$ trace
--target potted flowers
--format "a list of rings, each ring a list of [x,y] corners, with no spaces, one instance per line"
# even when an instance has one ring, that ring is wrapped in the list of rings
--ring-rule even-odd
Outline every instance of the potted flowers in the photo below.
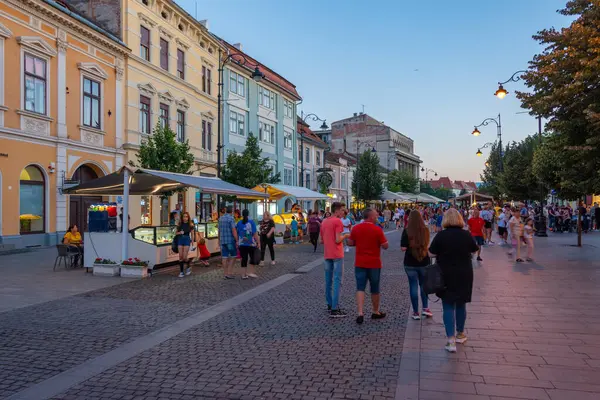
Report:
[[[275,244],[284,244],[284,233],[282,232],[277,232],[279,233],[275,233]]]
[[[137,257],[135,258],[130,258],[121,262],[121,277],[139,278],[143,278],[148,276],[148,269],[149,261],[143,261]]]
[[[98,276],[119,276],[120,272],[120,265],[114,261],[109,259],[101,258],[99,257],[94,260],[93,267],[93,275]]]

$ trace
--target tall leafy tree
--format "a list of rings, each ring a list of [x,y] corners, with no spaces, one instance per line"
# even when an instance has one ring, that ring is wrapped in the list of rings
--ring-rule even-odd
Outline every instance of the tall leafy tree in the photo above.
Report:
[[[538,139],[528,135],[523,141],[517,143],[513,142],[507,147],[504,159],[504,169],[499,178],[500,189],[509,199],[518,200],[531,200],[540,198],[539,186],[539,182],[533,173],[532,167],[534,152],[539,143]]]
[[[191,151],[188,140],[182,143],[177,141],[175,132],[171,130],[168,126],[163,128],[158,123],[153,130],[153,134],[142,141],[136,154],[137,162],[130,160],[128,164],[134,167],[186,174],[192,174],[192,168],[194,164],[194,156]],[[162,193],[162,197],[168,197],[177,192],[185,191],[185,188],[177,191],[167,192]]]
[[[395,170],[389,172],[387,178],[387,185],[388,189],[392,192],[400,192],[415,193],[419,185],[419,180],[411,174],[405,171]]]
[[[495,142],[491,147],[488,157],[486,161],[486,165],[480,177],[484,187],[483,191],[488,194],[498,199],[502,197],[502,192],[500,186],[500,182],[501,170],[499,146],[498,142]]]
[[[352,190],[356,198],[361,201],[379,200],[384,191],[384,182],[382,174],[380,173],[379,158],[376,153],[369,151],[365,151],[359,158],[357,169],[354,175],[352,185]]]
[[[129,161],[130,165],[136,167],[163,171],[187,174],[192,174],[191,170],[194,164],[194,156],[191,151],[188,141],[181,143],[176,140],[176,134],[168,127],[162,128],[158,123],[153,131],[152,135],[142,141],[136,155],[138,162]]]
[[[523,77],[531,92],[520,92],[516,94],[522,101],[522,106],[532,110],[532,114],[546,118],[548,122],[546,127],[554,138],[539,150],[549,159],[556,160],[560,157],[560,168],[553,172],[541,167],[545,164],[538,156],[536,170],[542,178],[553,178],[546,182],[553,185],[560,197],[574,199],[587,194],[600,192],[600,100],[600,25],[600,5],[597,0],[570,0],[559,13],[574,18],[570,26],[559,30],[552,28],[539,31],[534,37],[545,49],[539,54],[535,55]]]
[[[274,173],[273,167],[269,166],[269,158],[263,156],[256,137],[251,132],[248,136],[245,149],[241,154],[234,151],[228,154],[226,162],[221,171],[221,178],[226,181],[246,188],[253,188],[262,183],[280,183],[280,173]]]

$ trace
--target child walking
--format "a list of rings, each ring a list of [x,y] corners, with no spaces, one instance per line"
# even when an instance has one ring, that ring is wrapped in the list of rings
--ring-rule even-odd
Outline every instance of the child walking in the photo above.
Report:
[[[525,224],[523,236],[527,245],[527,256],[526,260],[530,262],[534,261],[533,260],[534,242],[533,236],[535,230],[534,227],[534,221],[532,218],[528,218]]]
[[[208,250],[206,245],[206,241],[202,233],[199,232],[198,235],[200,236],[197,243],[198,251],[198,257],[200,265],[204,267],[209,267],[209,262],[207,261],[211,258],[211,254]]]
[[[298,237],[299,234],[298,229],[298,221],[297,221],[295,216],[292,216],[292,220],[290,224],[291,234],[291,244],[299,244]]]

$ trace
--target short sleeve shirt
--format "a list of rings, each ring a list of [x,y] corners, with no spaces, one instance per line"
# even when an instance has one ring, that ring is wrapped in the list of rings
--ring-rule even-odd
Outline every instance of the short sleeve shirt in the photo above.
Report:
[[[351,222],[349,218],[344,218],[340,220],[342,221],[342,223],[344,227],[343,233],[348,233],[350,232]]]
[[[381,253],[381,245],[388,242],[381,228],[370,222],[363,222],[352,229],[350,238],[355,244],[356,248],[355,267],[378,269],[382,268]]]
[[[257,246],[254,239],[254,235],[257,231],[255,223],[253,220],[249,220],[245,223],[240,219],[236,227],[239,239],[239,246]]]
[[[336,239],[337,235],[342,233],[344,228],[341,219],[335,217],[331,217],[324,220],[321,226],[321,236],[324,243],[324,259],[340,259],[344,258],[343,242],[336,243]]]
[[[493,218],[493,212],[490,210],[483,210],[481,213],[481,217],[484,221],[491,222]]]
[[[220,217],[218,222],[219,236],[220,244],[223,245],[233,244],[236,242],[233,234],[233,230],[236,225],[233,216],[230,214],[226,214]]]
[[[469,229],[471,233],[472,236],[477,237],[483,237],[483,228],[485,224],[485,221],[480,217],[474,217],[470,219],[469,218],[468,223]]]
[[[77,244],[81,242],[82,240],[80,232],[73,233],[69,232],[68,232],[64,234],[64,239],[66,239],[68,243],[73,244]]]

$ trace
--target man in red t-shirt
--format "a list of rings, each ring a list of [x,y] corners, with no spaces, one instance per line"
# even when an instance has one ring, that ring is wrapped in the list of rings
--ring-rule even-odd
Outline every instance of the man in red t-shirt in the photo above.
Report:
[[[367,282],[369,280],[372,304],[372,319],[381,319],[385,317],[386,313],[380,311],[379,307],[380,303],[380,296],[379,292],[380,280],[380,275],[382,266],[381,255],[381,248],[388,249],[388,242],[381,228],[376,225],[378,217],[377,212],[373,210],[367,209],[363,214],[364,218],[363,222],[355,226],[350,233],[348,244],[356,247],[355,266],[355,274],[357,285],[357,303],[358,315],[356,322],[361,325],[364,321],[363,311],[365,291]]]
[[[468,224],[469,230],[475,241],[479,247],[477,254],[477,261],[482,261],[481,254],[481,248],[485,242],[485,231],[484,233],[485,220],[480,217],[480,211],[476,206],[473,211],[473,216],[468,220]]]
[[[340,309],[339,302],[343,272],[344,250],[342,242],[350,236],[343,233],[344,227],[341,218],[344,212],[344,205],[339,202],[334,202],[331,207],[332,216],[325,219],[321,225],[321,241],[324,245],[325,279],[325,288],[327,305],[331,318],[338,318],[347,316],[345,312]]]

